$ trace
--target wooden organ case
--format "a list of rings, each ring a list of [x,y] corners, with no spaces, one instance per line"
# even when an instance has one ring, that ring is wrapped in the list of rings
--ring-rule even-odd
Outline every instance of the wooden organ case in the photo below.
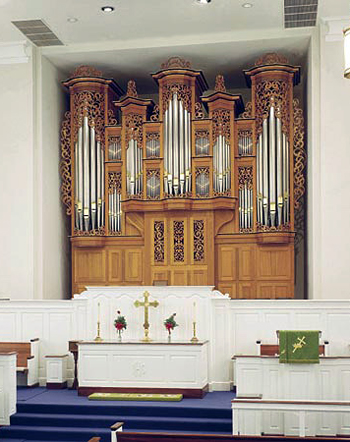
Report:
[[[70,111],[66,113],[62,128],[62,197],[71,218],[72,271],[73,293],[80,293],[87,285],[212,285],[234,298],[288,298],[294,296],[294,218],[305,190],[305,160],[303,118],[297,99],[293,99],[293,86],[299,82],[300,69],[292,66],[281,56],[266,54],[245,75],[252,92],[252,101],[244,107],[241,96],[227,93],[222,75],[217,76],[214,92],[203,94],[209,88],[202,72],[193,70],[189,63],[177,57],[170,58],[153,77],[159,87],[159,104],[138,97],[135,82],[129,81],[126,96],[114,81],[102,78],[101,72],[86,66],[79,67],[70,79],[64,82],[70,93]]]

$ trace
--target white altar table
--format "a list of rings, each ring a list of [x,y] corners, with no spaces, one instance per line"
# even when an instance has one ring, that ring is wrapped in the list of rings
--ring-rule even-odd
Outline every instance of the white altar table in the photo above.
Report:
[[[264,400],[271,399],[298,400],[350,401],[350,357],[343,356],[339,357],[320,357],[320,364],[279,364],[279,358],[275,356],[263,356],[235,355],[234,360],[234,383],[236,387],[237,396],[241,398],[261,395]],[[319,413],[313,429],[307,429],[307,435],[322,435],[349,434],[350,422],[350,416],[341,414],[335,415],[331,413]],[[295,416],[282,413],[265,412],[263,419],[263,430],[265,434],[275,434],[298,435],[298,424]],[[254,421],[253,412],[247,411],[245,415],[245,420],[248,426]],[[246,431],[250,431],[247,426]],[[245,434],[255,434],[249,432]]]
[[[96,342],[88,341],[83,341],[78,343],[78,380],[79,384],[78,391],[79,395],[88,395],[94,392],[183,393],[185,397],[202,397],[208,389],[208,341],[200,341],[194,344],[189,342],[177,341],[169,343],[164,341],[154,341],[147,343],[136,341],[121,342],[111,341]]]

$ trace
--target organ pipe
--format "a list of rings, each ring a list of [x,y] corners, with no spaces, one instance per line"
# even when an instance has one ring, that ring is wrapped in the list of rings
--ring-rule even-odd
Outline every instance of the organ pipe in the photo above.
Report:
[[[231,186],[230,183],[230,144],[226,140],[225,136],[219,134],[214,145],[213,152],[214,178],[214,191],[218,193],[223,193],[229,190]]]
[[[74,146],[75,174],[75,228],[79,231],[90,231],[103,227],[103,195],[104,191],[103,180],[104,171],[103,152],[100,141],[97,141],[95,127],[89,124],[88,117],[84,116],[82,125],[77,132],[77,140]]]
[[[269,172],[269,198],[270,202],[269,206],[270,210],[270,220],[271,226],[275,226],[276,208],[276,182],[275,184],[276,168],[276,125],[274,113],[274,107],[272,106],[270,107],[269,126],[269,165],[270,163]]]
[[[142,148],[138,147],[138,141],[132,138],[129,141],[127,150],[126,154],[127,186],[127,193],[129,196],[140,195],[142,192]]]
[[[263,120],[262,127],[262,132],[259,136],[257,142],[257,220],[259,224],[271,227],[279,227],[289,222],[289,149],[288,136],[283,132],[281,119],[273,105],[271,105],[268,117]]]
[[[165,170],[164,175],[164,183],[165,187],[169,196],[181,196],[191,191],[191,120],[190,113],[185,109],[183,104],[175,92],[168,103],[164,116],[164,166]]]

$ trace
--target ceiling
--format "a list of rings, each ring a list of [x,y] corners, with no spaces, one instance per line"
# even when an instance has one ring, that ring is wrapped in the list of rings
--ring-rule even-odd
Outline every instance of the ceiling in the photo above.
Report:
[[[226,87],[230,89],[240,89],[245,87],[245,80],[242,71],[252,66],[258,56],[267,52],[275,51],[285,54],[292,64],[303,65],[309,42],[309,36],[303,36],[276,40],[242,41],[170,46],[147,48],[137,48],[118,50],[83,52],[77,53],[51,54],[47,56],[53,64],[57,66],[68,76],[78,65],[89,64],[101,69],[105,77],[113,77],[124,90],[128,80],[135,79],[140,94],[147,94],[157,93],[157,87],[150,74],[158,71],[161,64],[171,56],[179,56],[189,61],[194,69],[202,70],[211,89],[214,85],[215,77],[219,73],[224,75],[226,80]]]
[[[124,89],[128,79],[133,78],[138,82],[139,93],[156,93],[156,87],[149,74],[157,71],[161,63],[174,54],[188,59],[194,68],[202,69],[211,87],[217,73],[225,74],[228,89],[241,89],[245,84],[241,70],[250,67],[256,58],[266,52],[282,52],[294,64],[304,65],[312,28],[287,30],[283,28],[283,0],[212,0],[209,5],[199,5],[193,0],[0,0],[0,43],[12,42],[23,40],[24,36],[10,21],[30,19],[42,19],[65,45],[60,47],[43,48],[42,53],[67,76],[78,64],[90,64],[102,70],[105,76],[114,77]],[[320,0],[319,11],[324,15],[347,15],[349,6],[349,0]],[[110,14],[101,13],[101,7],[106,5],[115,6],[115,11]],[[254,5],[247,10],[241,6],[247,1]],[[71,17],[79,19],[76,23],[70,23],[66,20]]]
[[[283,0],[250,0],[254,8],[246,9],[241,6],[246,0],[214,0],[208,5],[197,4],[195,0],[0,0],[1,13],[0,18],[0,41],[11,41],[21,39],[21,34],[12,26],[11,21],[17,20],[41,18],[45,21],[56,35],[67,45],[80,43],[97,42],[112,40],[123,40],[155,37],[168,38],[178,34],[187,35],[243,30],[282,28],[283,24]],[[107,5],[115,6],[115,11],[110,14],[102,13],[101,6]],[[75,23],[67,22],[68,17],[74,17],[79,20]]]

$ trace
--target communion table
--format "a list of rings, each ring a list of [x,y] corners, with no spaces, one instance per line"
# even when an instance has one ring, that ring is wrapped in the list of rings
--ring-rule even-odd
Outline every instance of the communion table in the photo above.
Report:
[[[88,395],[94,392],[124,392],[147,393],[181,393],[186,397],[202,397],[208,389],[208,341],[201,341],[194,343],[183,341],[175,341],[170,343],[165,341],[153,341],[145,343],[138,341],[128,341],[124,342],[110,341],[97,342],[91,341],[80,341],[78,345],[78,380],[79,384],[78,391],[79,395]]]

